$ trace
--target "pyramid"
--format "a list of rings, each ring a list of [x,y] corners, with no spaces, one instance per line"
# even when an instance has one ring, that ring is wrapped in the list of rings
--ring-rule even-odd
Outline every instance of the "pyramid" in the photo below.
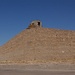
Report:
[[[75,31],[63,30],[56,29],[46,28],[38,27],[40,28],[36,28],[26,29],[21,32],[10,40],[0,48],[0,63],[23,63],[27,64],[30,63],[28,64],[33,63],[31,64],[37,63],[35,64],[40,63],[75,63]]]

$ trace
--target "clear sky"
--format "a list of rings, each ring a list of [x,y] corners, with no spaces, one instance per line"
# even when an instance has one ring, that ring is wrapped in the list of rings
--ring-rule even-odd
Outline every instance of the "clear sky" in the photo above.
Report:
[[[17,34],[21,32],[23,30],[27,28],[31,21],[36,20],[41,20],[43,24],[43,27],[50,28],[64,29],[67,30],[75,30],[75,0],[0,0],[0,45],[3,45],[5,43]]]

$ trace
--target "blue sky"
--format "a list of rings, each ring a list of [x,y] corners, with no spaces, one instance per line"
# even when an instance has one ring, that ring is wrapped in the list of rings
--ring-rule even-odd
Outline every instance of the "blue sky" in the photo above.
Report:
[[[0,45],[2,45],[6,43],[6,42],[12,38],[17,34],[21,32],[23,30],[27,28],[31,21],[36,20],[41,20],[43,24],[43,27],[48,28],[55,28],[60,29],[71,30],[75,30],[75,0],[0,0]]]

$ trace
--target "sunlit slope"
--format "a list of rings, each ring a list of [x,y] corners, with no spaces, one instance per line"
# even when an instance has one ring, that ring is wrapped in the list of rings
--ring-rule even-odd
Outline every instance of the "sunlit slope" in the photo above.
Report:
[[[12,63],[48,63],[55,62],[60,63],[64,62],[71,63],[75,63],[75,31],[61,30],[46,28],[34,28],[30,29],[26,29],[7,42],[8,43],[4,44],[0,50],[0,62],[3,63],[9,63],[7,62]]]

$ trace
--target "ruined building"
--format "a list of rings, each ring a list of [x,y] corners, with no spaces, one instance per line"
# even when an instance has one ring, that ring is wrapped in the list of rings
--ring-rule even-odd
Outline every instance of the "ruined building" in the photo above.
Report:
[[[35,28],[40,27],[42,27],[42,22],[38,20],[33,20],[35,21],[32,21],[30,25],[29,25],[27,29]]]

